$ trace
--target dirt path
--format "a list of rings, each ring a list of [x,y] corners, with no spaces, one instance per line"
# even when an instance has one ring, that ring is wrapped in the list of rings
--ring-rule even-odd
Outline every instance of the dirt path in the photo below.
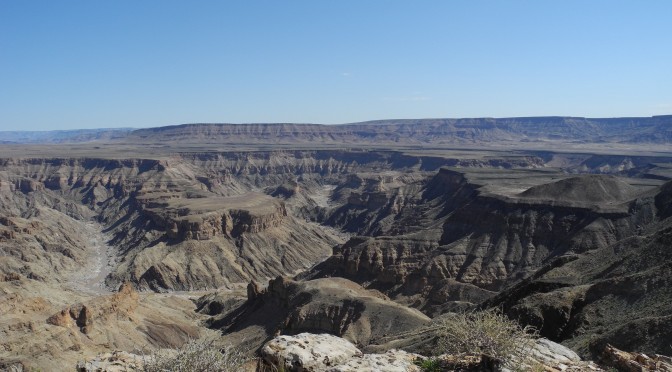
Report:
[[[88,244],[89,256],[86,263],[77,271],[71,276],[68,282],[68,286],[77,291],[84,292],[88,294],[97,295],[107,294],[111,292],[109,288],[105,285],[105,279],[116,264],[115,252],[114,248],[106,244],[109,239],[102,231],[102,226],[94,222],[87,222],[85,226],[88,236],[89,246]]]

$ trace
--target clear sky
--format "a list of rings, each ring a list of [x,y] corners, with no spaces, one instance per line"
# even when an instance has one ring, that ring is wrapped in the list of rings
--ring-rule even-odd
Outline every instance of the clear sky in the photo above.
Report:
[[[392,1],[388,0],[200,1],[145,0],[71,1],[0,0],[0,130],[36,130],[110,127],[143,127],[199,122],[293,122],[340,123],[389,118],[404,118],[562,115],[595,117],[646,116],[672,113],[672,1],[666,0],[520,0]]]

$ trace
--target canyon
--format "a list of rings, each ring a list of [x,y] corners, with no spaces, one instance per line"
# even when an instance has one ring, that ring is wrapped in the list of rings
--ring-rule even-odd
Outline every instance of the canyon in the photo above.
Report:
[[[255,356],[273,336],[326,332],[350,341],[364,352],[383,353],[395,348],[421,354],[428,352],[427,335],[434,321],[452,312],[498,308],[511,318],[538,329],[541,336],[571,348],[582,357],[596,360],[608,345],[632,352],[670,355],[672,335],[672,150],[672,116],[647,118],[591,119],[579,118],[444,119],[396,120],[329,126],[313,124],[195,124],[134,130],[67,134],[43,138],[12,135],[0,147],[0,368],[71,370],[76,363],[116,349],[138,354],[153,348],[177,347],[190,339],[216,334],[222,345],[234,344]]]

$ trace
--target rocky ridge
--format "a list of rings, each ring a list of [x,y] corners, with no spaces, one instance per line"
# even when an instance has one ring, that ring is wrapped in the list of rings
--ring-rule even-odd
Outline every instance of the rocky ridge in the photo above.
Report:
[[[212,316],[208,322],[211,328],[221,329],[225,334],[224,338],[237,341],[244,340],[245,347],[253,350],[259,348],[274,334],[292,334],[304,332],[326,332],[345,338],[354,343],[365,346],[384,336],[394,333],[409,331],[429,323],[430,319],[418,311],[395,303],[379,292],[365,289],[353,282],[340,278],[328,278],[299,282],[281,277],[269,281],[265,290],[253,282],[248,285],[247,300],[232,305],[214,304],[216,297],[205,297],[200,300],[199,309],[209,309]]]

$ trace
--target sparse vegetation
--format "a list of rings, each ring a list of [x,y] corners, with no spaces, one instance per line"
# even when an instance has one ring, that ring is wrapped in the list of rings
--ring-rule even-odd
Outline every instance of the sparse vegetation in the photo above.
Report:
[[[257,358],[257,372],[288,372],[286,368],[285,361],[281,356],[276,364],[278,365],[270,364],[261,358]]]
[[[230,346],[222,348],[215,345],[214,339],[208,338],[202,339],[194,339],[190,340],[181,347],[177,349],[162,349],[144,357],[144,372],[209,372],[213,371],[224,372],[230,372],[239,371],[242,364],[249,360],[241,351]]]
[[[509,365],[514,361],[524,360],[530,352],[535,342],[536,331],[529,327],[522,327],[516,322],[508,318],[500,312],[495,310],[451,314],[438,321],[439,338],[438,343],[438,354],[446,353],[456,355],[480,355],[489,363],[501,365]]]
[[[439,359],[435,358],[429,358],[425,359],[419,359],[415,361],[415,364],[419,367],[420,367],[423,372],[441,372],[442,370],[441,362]]]

